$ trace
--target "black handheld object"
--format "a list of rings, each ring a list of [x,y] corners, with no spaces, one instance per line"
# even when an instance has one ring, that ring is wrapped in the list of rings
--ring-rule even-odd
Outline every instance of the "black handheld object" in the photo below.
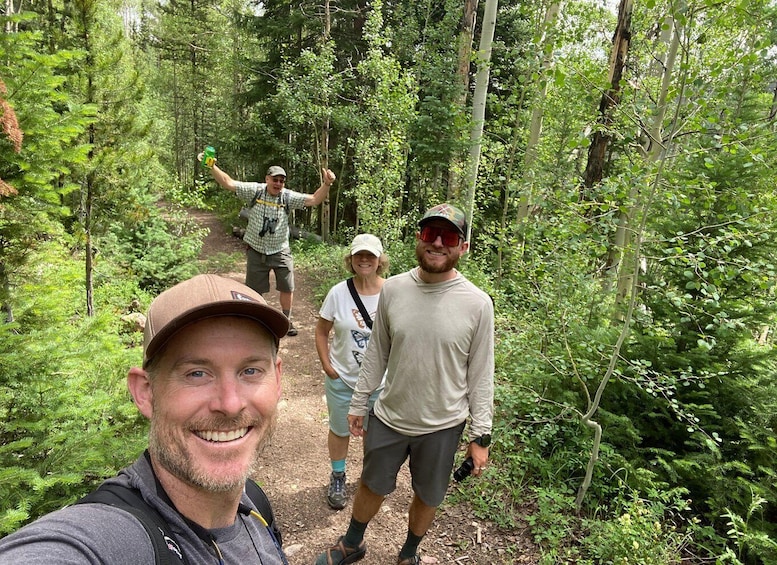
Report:
[[[471,473],[474,468],[475,467],[471,456],[464,460],[464,461],[459,468],[454,471],[453,476],[454,480],[460,482],[470,476]]]

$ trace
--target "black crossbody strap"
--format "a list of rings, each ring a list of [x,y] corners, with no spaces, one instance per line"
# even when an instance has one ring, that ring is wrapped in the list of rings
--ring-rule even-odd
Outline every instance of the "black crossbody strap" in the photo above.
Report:
[[[364,305],[357,291],[356,290],[353,278],[349,278],[347,281],[347,285],[352,297],[358,308],[362,316],[364,321],[370,330],[371,328],[372,330],[373,322]]]
[[[269,500],[264,492],[255,481],[249,478],[246,482],[246,493],[251,500],[255,505],[262,516],[264,518],[280,546],[283,544],[281,531],[275,521],[274,513]]]

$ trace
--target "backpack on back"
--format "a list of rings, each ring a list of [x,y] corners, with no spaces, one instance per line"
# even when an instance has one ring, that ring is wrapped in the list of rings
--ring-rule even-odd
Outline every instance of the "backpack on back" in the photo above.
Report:
[[[164,518],[144,500],[137,489],[116,484],[102,484],[95,490],[78,500],[75,504],[88,503],[102,503],[120,508],[132,514],[140,521],[150,538],[154,548],[156,565],[170,565],[179,564],[188,565],[188,561],[175,537]],[[274,519],[274,514],[264,491],[250,478],[246,483],[246,493],[267,523],[267,527],[274,539],[284,562],[286,562],[282,550],[282,535]]]

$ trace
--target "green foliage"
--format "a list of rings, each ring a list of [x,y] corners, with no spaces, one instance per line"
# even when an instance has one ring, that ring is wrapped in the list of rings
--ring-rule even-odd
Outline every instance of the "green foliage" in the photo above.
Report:
[[[729,529],[727,533],[738,549],[737,559],[748,562],[754,558],[758,558],[766,565],[774,565],[777,561],[777,541],[758,528],[752,528],[751,519],[757,514],[762,514],[767,500],[753,493],[751,503],[744,518],[727,510],[724,516],[728,521]]]
[[[574,494],[569,490],[546,489],[540,487],[535,492],[537,508],[527,519],[536,543],[543,548],[543,558],[541,563],[548,564],[563,562],[575,562],[579,555],[577,548],[573,547],[570,541],[573,537],[576,527],[572,513],[574,509]]]
[[[104,245],[112,249],[116,261],[125,267],[143,289],[159,292],[199,272],[196,260],[199,254],[205,234],[204,229],[194,224],[185,214],[172,208],[168,209],[169,218],[165,220],[154,212],[132,227],[120,225],[113,226],[111,233],[106,236]]]
[[[293,245],[293,251],[296,265],[315,275],[314,307],[320,306],[330,288],[351,275],[344,268],[344,258],[349,249],[343,245],[330,245],[318,243],[310,243],[303,241],[295,241]]]
[[[93,120],[95,107],[79,104],[63,87],[66,69],[79,61],[82,54],[76,51],[65,49],[47,55],[45,47],[46,38],[40,34],[26,31],[9,33],[13,26],[23,25],[31,19],[30,15],[0,18],[4,28],[0,35],[0,79],[8,94],[3,96],[15,111],[23,137],[19,152],[4,134],[0,139],[0,179],[19,193],[12,199],[4,199],[0,208],[0,303],[8,303],[10,288],[9,281],[42,241],[60,235],[63,229],[56,222],[69,211],[62,204],[63,197],[78,188],[67,176],[73,166],[85,160],[89,146],[73,144]]]
[[[775,6],[761,0],[711,10],[707,0],[677,4],[654,1],[634,5],[628,62],[614,114],[597,122],[601,94],[606,89],[614,14],[598,3],[567,1],[554,28],[545,27],[545,2],[501,2],[492,59],[487,121],[476,195],[472,250],[459,267],[495,299],[497,318],[497,408],[490,480],[454,494],[469,500],[476,514],[507,527],[517,523],[518,503],[537,502],[529,521],[549,563],[675,562],[679,552],[717,563],[773,564],[777,499],[777,383],[774,343],[777,227],[773,181],[777,160],[773,100]],[[120,23],[115,2],[24,4],[41,12],[0,17],[0,76],[25,137],[19,153],[6,137],[0,137],[0,178],[20,193],[0,201],[0,300],[16,321],[0,326],[0,413],[5,425],[0,450],[1,531],[74,497],[88,482],[134,456],[122,443],[137,418],[119,382],[139,337],[119,317],[147,305],[151,295],[200,269],[217,269],[236,258],[220,256],[201,268],[196,260],[202,232],[183,218],[178,207],[211,206],[224,218],[235,218],[236,201],[202,175],[193,158],[205,141],[217,146],[223,167],[241,179],[259,178],[270,161],[290,167],[292,188],[318,186],[318,161],[326,159],[339,175],[331,201],[334,245],[294,242],[297,262],[319,273],[317,298],[342,277],[343,246],[360,230],[382,237],[396,274],[415,266],[412,237],[419,209],[450,197],[469,126],[466,85],[457,77],[461,5],[450,0],[366,5],[346,0],[325,15],[315,2],[251,4],[176,0],[148,5]],[[624,312],[613,286],[632,269],[611,262],[637,249],[613,239],[621,226],[640,244],[636,305],[627,340],[613,360]],[[612,360],[612,376],[592,417],[603,427],[603,441],[581,517],[574,515],[574,499],[593,448],[590,430],[580,424]],[[87,238],[93,239],[98,317],[84,320],[81,270],[63,259],[65,248],[80,263]],[[579,186],[593,129],[610,135],[602,183]],[[662,92],[667,47],[659,36],[675,20],[680,58]],[[522,167],[534,109],[544,114],[534,161]],[[516,220],[520,203],[528,204],[528,217]],[[658,116],[657,138],[646,139]],[[298,212],[311,224],[317,211]],[[159,209],[156,194],[173,207]],[[660,141],[662,153],[646,155]]]
[[[416,97],[413,75],[402,69],[398,61],[384,53],[383,47],[388,39],[381,12],[382,2],[377,0],[372,5],[365,27],[365,38],[369,46],[367,57],[358,65],[358,78],[362,88],[360,99],[362,107],[360,130],[371,134],[358,136],[355,145],[354,164],[357,183],[353,190],[357,206],[357,225],[361,231],[373,233],[386,241],[398,240],[404,231],[405,223],[400,213],[404,194],[402,173],[406,166],[408,130],[414,116]]]
[[[0,516],[0,533],[7,533],[33,518],[69,503],[86,492],[97,482],[133,460],[144,446],[144,425],[125,388],[126,369],[139,362],[137,349],[126,349],[115,329],[121,325],[117,315],[106,308],[107,313],[88,319],[81,310],[83,287],[81,269],[55,244],[47,244],[33,267],[27,269],[17,291],[16,324],[0,326],[0,414],[4,424],[0,437],[0,496],[3,512]]]
[[[581,526],[587,530],[581,544],[583,553],[588,557],[584,562],[621,564],[636,563],[643,565],[665,565],[681,563],[683,550],[687,542],[686,536],[679,532],[673,524],[672,515],[685,510],[685,501],[680,498],[672,501],[672,493],[668,493],[662,497],[669,499],[670,505],[663,501],[636,499],[618,499],[608,510],[607,515],[615,515],[608,519],[584,519]],[[673,507],[676,502],[682,506]]]

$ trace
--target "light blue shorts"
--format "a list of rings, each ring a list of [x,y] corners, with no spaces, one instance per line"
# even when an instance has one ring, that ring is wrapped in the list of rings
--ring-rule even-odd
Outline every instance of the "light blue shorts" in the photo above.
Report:
[[[332,379],[325,375],[325,387],[329,418],[329,428],[335,436],[344,437],[348,437],[350,434],[348,422],[347,418],[353,391],[342,379]],[[369,408],[371,409],[381,390],[377,390],[371,396],[369,400]],[[366,428],[367,419],[365,416],[365,430]]]

